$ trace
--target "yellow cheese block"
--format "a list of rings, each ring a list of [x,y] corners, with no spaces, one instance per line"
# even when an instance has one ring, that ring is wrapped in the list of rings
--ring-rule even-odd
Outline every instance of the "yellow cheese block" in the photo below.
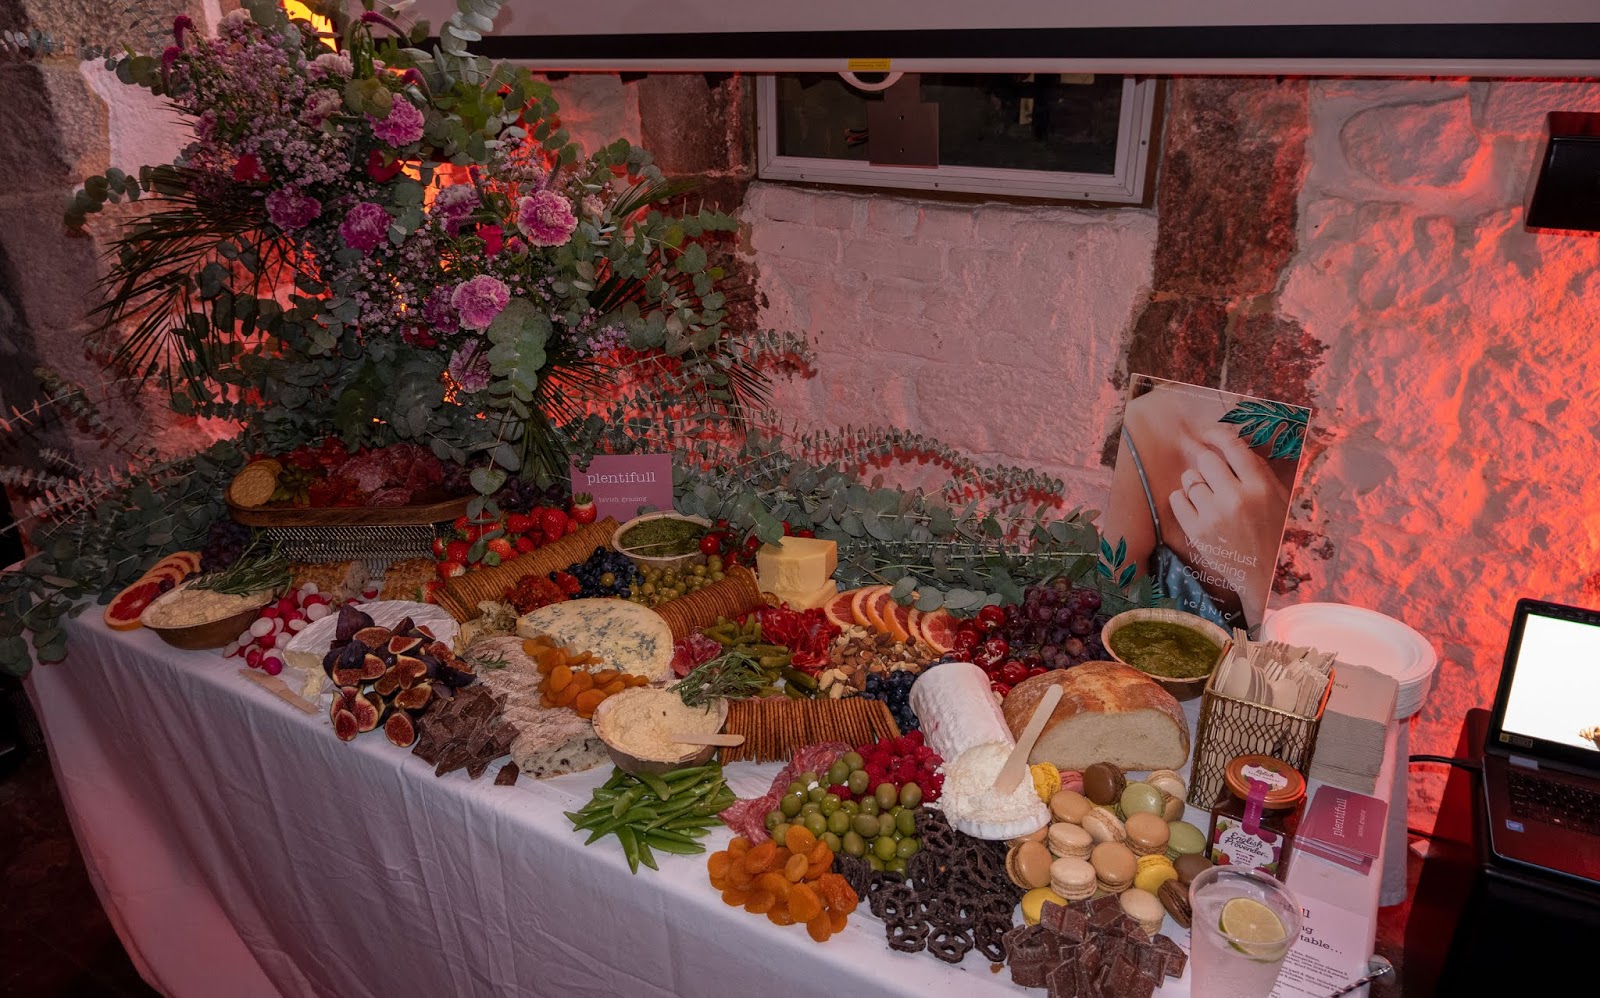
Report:
[[[784,601],[791,609],[800,610],[824,607],[829,600],[838,595],[838,584],[830,580],[811,592],[785,591],[774,591],[773,594]]]
[[[776,593],[812,594],[830,581],[837,567],[837,546],[835,542],[813,538],[785,537],[781,545],[767,544],[758,549],[756,557],[758,581],[761,591]]]

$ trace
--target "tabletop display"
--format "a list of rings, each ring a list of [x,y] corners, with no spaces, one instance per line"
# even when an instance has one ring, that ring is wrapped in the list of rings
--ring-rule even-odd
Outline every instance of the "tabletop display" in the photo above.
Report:
[[[625,140],[586,154],[571,141],[546,83],[464,50],[495,18],[498,0],[469,0],[436,32],[375,9],[313,25],[264,0],[249,0],[206,38],[180,15],[165,52],[111,60],[119,78],[165,99],[195,123],[194,140],[172,164],[90,177],[68,214],[77,225],[112,202],[139,202],[118,240],[99,315],[116,339],[108,387],[75,386],[45,371],[46,398],[3,421],[8,433],[66,414],[122,455],[113,469],[5,470],[4,484],[29,491],[30,558],[0,578],[0,667],[83,672],[34,680],[48,730],[83,695],[120,701],[141,674],[98,672],[67,645],[86,636],[95,655],[162,661],[175,682],[271,690],[237,738],[325,739],[316,749],[406,760],[396,794],[428,794],[459,783],[538,806],[586,856],[617,857],[637,883],[696,867],[691,905],[737,915],[763,939],[903,956],[985,977],[984,987],[1042,988],[1061,996],[1207,993],[1188,956],[1201,901],[1217,979],[1243,968],[1265,995],[1300,927],[1271,905],[1302,861],[1292,836],[1334,680],[1333,655],[1223,629],[1178,609],[1086,510],[1065,508],[1063,483],[1028,469],[985,466],[921,435],[886,427],[797,432],[766,412],[768,381],[811,362],[803,339],[756,329],[724,266],[734,219],[700,206]],[[158,386],[180,416],[207,417],[225,438],[191,457],[165,458],[101,414],[111,386]],[[1389,728],[1355,720],[1335,725],[1341,741],[1363,739],[1359,765],[1373,791]],[[1222,418],[1231,453],[1277,448],[1276,426]],[[670,466],[672,510],[629,501],[627,487]],[[364,803],[313,820],[356,819],[377,806],[334,768],[318,778]],[[387,857],[398,892],[434,880],[434,866]],[[1220,897],[1213,862],[1272,888]],[[455,866],[451,885],[481,877],[514,886],[514,872]],[[281,986],[314,970],[261,956]],[[604,495],[572,491],[599,457]],[[171,791],[228,809],[194,783]],[[245,948],[269,952],[258,925]],[[98,598],[98,622],[73,621]]]

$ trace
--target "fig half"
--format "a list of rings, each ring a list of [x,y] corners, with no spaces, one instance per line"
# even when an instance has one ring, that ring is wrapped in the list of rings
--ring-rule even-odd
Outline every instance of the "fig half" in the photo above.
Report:
[[[390,715],[384,725],[384,732],[387,738],[395,745],[402,748],[407,748],[413,745],[417,738],[417,731],[416,724],[404,710],[396,711]]]
[[[370,615],[358,610],[348,602],[340,606],[337,619],[335,637],[337,641],[342,642],[350,641],[359,630],[374,626],[374,622]]]

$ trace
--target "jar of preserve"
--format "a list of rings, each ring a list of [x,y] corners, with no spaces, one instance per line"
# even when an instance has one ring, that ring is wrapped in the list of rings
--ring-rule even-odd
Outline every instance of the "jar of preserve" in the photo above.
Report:
[[[1213,807],[1208,840],[1210,859],[1218,865],[1236,865],[1253,868],[1284,881],[1296,833],[1305,807],[1306,781],[1296,769],[1281,760],[1265,755],[1242,755],[1231,760],[1225,770],[1225,782]]]

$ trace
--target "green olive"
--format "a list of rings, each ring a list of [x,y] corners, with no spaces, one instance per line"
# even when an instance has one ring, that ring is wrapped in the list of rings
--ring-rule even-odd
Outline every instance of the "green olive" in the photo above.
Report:
[[[859,803],[859,813],[876,817],[880,810],[877,799],[872,796],[862,797]]]
[[[877,838],[879,827],[876,817],[867,815],[857,815],[852,822],[853,829],[864,838]]]
[[[805,799],[800,795],[791,793],[784,796],[780,802],[779,809],[784,817],[793,818],[800,813]]]
[[[778,824],[783,823],[785,816],[781,810],[775,809],[765,815],[765,827],[769,832]]]
[[[916,811],[907,810],[900,813],[896,819],[897,831],[903,836],[913,836],[916,832]]]
[[[908,837],[898,840],[896,847],[896,854],[899,859],[903,860],[911,858],[917,852],[920,847],[919,841],[913,837]]]
[[[827,819],[820,814],[811,814],[804,817],[804,825],[812,833],[814,837],[819,837],[827,831]]]
[[[862,836],[852,830],[845,833],[842,837],[842,845],[845,853],[853,857],[860,858],[866,854],[866,843]]]
[[[853,824],[851,816],[840,809],[828,816],[828,830],[837,835],[842,835],[851,829]]]
[[[822,839],[828,846],[831,851],[836,854],[841,850],[842,840],[831,829],[823,834]]]
[[[780,847],[785,846],[788,832],[791,826],[786,823],[780,823],[772,828],[770,832],[773,841]]]
[[[872,846],[874,855],[879,859],[885,862],[895,858],[897,854],[897,843],[892,837],[881,836],[873,840]]]
[[[888,809],[892,807],[898,802],[899,796],[898,790],[893,784],[885,782],[878,785],[875,791],[875,796],[880,809]]]
[[[866,771],[858,769],[849,773],[847,782],[847,786],[853,794],[860,795],[867,791],[870,779]]]
[[[915,783],[906,783],[900,790],[899,799],[902,806],[909,808],[916,808],[922,801],[922,789]]]

